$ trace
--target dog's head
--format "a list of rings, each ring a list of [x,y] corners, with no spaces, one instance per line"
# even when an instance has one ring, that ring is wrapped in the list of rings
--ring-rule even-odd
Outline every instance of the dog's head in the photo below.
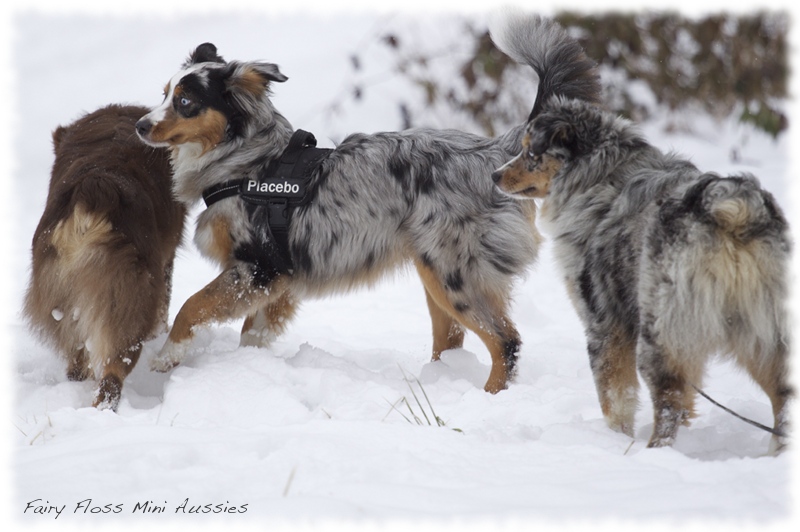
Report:
[[[548,152],[547,148],[541,144],[538,133],[535,129],[534,122],[530,122],[527,127],[522,142],[522,152],[492,174],[492,179],[503,192],[515,197],[525,199],[543,198],[548,193],[551,181],[556,174],[561,170],[564,161],[563,154],[554,152]]]
[[[287,81],[287,77],[283,75],[275,64],[263,62],[226,62],[217,53],[216,47],[209,42],[198,46],[183,65],[181,70],[168,82],[164,90],[164,101],[137,122],[137,131],[143,142],[158,147],[175,147],[189,143],[198,144],[204,153],[225,142],[244,134],[250,120],[258,116],[274,112],[268,98],[270,83]]]
[[[604,125],[602,112],[592,103],[578,100],[555,97],[548,102],[540,113],[527,124],[522,141],[522,152],[491,175],[492,179],[503,192],[519,198],[541,198],[548,194],[552,180],[579,159],[591,154],[606,141],[603,135],[610,130]]]

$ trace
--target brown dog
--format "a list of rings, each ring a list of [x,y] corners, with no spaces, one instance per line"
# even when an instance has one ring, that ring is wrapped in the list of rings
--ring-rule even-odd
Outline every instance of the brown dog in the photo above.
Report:
[[[111,105],[84,116],[70,125],[57,128],[53,134],[55,157],[45,210],[34,235],[32,247],[32,275],[25,302],[24,312],[33,330],[68,360],[68,379],[80,381],[92,376],[100,380],[93,406],[117,409],[123,381],[136,364],[144,341],[166,326],[173,260],[183,232],[185,208],[172,198],[169,156],[166,151],[145,146],[136,136],[135,123],[148,109],[139,107]]]

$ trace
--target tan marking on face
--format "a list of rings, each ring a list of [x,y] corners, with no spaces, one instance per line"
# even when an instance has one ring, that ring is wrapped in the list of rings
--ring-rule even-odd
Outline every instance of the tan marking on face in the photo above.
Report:
[[[218,111],[209,108],[204,110],[196,116],[191,118],[184,118],[180,116],[171,109],[165,114],[164,118],[155,124],[149,136],[149,140],[156,143],[168,143],[171,147],[187,143],[199,143],[202,147],[202,153],[206,153],[222,142],[227,125],[227,121],[224,115]]]
[[[541,198],[547,195],[552,177],[563,167],[561,161],[548,155],[543,155],[540,161],[536,163],[527,156],[527,147],[522,154],[510,162],[503,171],[502,176],[497,185],[504,191],[510,194],[530,198]]]
[[[529,151],[529,149],[531,141],[531,137],[529,132],[526,132],[523,137],[522,142],[522,149],[523,147],[522,153],[525,153]]]

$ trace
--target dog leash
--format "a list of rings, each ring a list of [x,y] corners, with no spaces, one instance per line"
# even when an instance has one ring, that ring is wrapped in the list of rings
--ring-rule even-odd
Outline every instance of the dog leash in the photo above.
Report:
[[[716,401],[692,383],[691,385],[699,394],[718,407],[738,418],[743,421],[772,434],[779,437],[786,437],[785,433],[781,431],[764,425],[741,415]]]

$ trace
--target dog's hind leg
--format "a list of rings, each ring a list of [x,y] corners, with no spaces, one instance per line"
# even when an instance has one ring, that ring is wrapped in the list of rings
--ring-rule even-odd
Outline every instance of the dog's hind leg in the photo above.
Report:
[[[116,412],[119,402],[123,383],[128,374],[132,371],[138,360],[142,349],[142,342],[138,342],[127,349],[123,349],[114,354],[110,362],[106,363],[103,368],[103,374],[99,381],[93,406],[99,409],[110,409]]]
[[[476,301],[474,297],[469,303],[461,301],[452,301],[442,281],[432,269],[419,261],[414,261],[428,296],[444,312],[456,320],[464,327],[474,332],[488,348],[492,359],[492,367],[484,390],[493,394],[507,388],[508,381],[513,377],[519,350],[521,344],[520,337],[506,311],[507,300],[500,296],[493,298],[486,297]],[[475,316],[487,316],[490,318],[481,320]]]
[[[426,299],[432,323],[433,333],[432,361],[439,360],[440,356],[443,351],[462,347],[464,339],[464,331],[457,321],[434,300],[426,288]]]
[[[637,366],[650,390],[653,404],[654,428],[647,447],[662,447],[672,445],[680,425],[687,425],[695,415],[694,406],[696,393],[690,383],[700,385],[701,375],[679,361],[692,358],[686,353],[679,357],[674,355],[655,343],[653,335],[649,332],[649,328],[644,327],[637,344]]]
[[[294,318],[297,308],[297,301],[288,289],[280,295],[277,300],[268,304],[254,313],[246,317],[242,329],[240,341],[240,346],[267,347],[284,332],[290,321]]]
[[[89,366],[88,361],[84,346],[76,348],[67,355],[68,360],[67,377],[69,381],[83,381],[92,376]]]
[[[176,317],[166,343],[157,356],[151,360],[150,368],[159,371],[167,371],[181,362],[186,354],[197,329],[213,323],[223,322],[244,317],[255,312],[277,298],[286,290],[288,279],[283,276],[265,280],[263,271],[257,270],[255,266],[247,263],[239,263],[223,272],[214,280],[186,301]]]
[[[153,332],[167,332],[169,329],[169,308],[171,300],[173,282],[174,262],[174,256],[168,260],[163,269],[164,287],[164,295],[158,306],[158,314],[157,325],[158,329]]]
[[[636,360],[635,341],[619,329],[614,329],[611,333],[599,334],[589,332],[588,349],[591,367],[603,415],[609,427],[632,437],[634,429],[634,418],[638,403],[638,380],[636,372]]]
[[[753,380],[764,390],[771,402],[774,418],[774,429],[783,435],[773,435],[770,444],[770,454],[778,454],[786,448],[788,441],[789,419],[789,401],[794,394],[792,386],[789,382],[787,364],[788,348],[782,343],[769,357],[749,357],[739,356],[738,358],[746,368]]]

